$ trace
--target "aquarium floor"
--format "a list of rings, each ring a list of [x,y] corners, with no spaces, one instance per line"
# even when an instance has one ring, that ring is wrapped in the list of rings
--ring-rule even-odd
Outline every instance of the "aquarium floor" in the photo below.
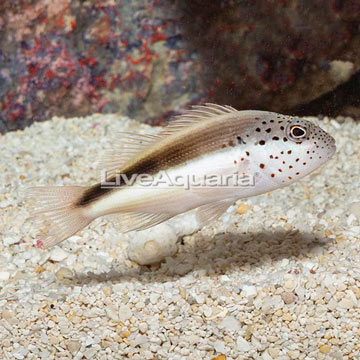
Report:
[[[309,359],[360,359],[360,315],[360,125],[350,119],[324,120],[320,124],[336,138],[338,149],[333,159],[315,173],[289,187],[236,203],[220,220],[200,230],[189,230],[189,224],[180,217],[177,221],[178,252],[153,266],[141,266],[129,260],[128,252],[133,234],[121,235],[112,223],[104,219],[98,219],[85,229],[59,246],[49,250],[35,248],[36,234],[30,219],[32,206],[23,200],[23,188],[36,185],[92,184],[97,180],[96,160],[98,156],[119,129],[154,132],[159,130],[116,115],[94,115],[86,118],[58,119],[32,125],[26,129],[1,136],[0,187],[0,357],[4,359],[171,359],[228,359]],[[153,229],[155,241],[166,242],[166,238]]]

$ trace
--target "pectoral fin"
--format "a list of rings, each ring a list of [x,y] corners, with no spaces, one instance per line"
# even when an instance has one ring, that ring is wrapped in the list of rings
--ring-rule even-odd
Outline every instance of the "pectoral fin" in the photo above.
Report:
[[[195,185],[190,188],[192,192],[198,196],[205,197],[211,197],[215,195],[219,198],[221,195],[221,198],[228,198],[232,197],[235,193],[238,194],[241,189],[240,184],[241,186],[241,176],[245,176],[248,171],[249,163],[248,161],[245,161],[235,166],[232,164],[226,167],[222,166],[215,167],[211,169],[211,174],[207,174],[199,177],[195,179]]]

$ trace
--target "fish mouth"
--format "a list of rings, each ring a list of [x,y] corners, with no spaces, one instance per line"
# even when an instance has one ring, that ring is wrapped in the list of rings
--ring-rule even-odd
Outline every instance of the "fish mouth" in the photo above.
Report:
[[[324,140],[326,147],[325,146],[326,151],[327,159],[330,159],[335,153],[337,148],[336,147],[336,142],[334,138],[330,135],[327,133],[324,134],[325,139]]]
[[[336,152],[337,148],[335,142],[335,141],[336,140],[332,139],[333,140],[331,146],[329,146],[329,149],[327,153],[328,159],[332,158]]]

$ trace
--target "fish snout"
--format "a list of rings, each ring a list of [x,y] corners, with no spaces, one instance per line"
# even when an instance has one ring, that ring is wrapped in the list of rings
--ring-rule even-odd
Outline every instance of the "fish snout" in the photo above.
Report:
[[[329,159],[335,154],[336,150],[336,142],[334,138],[332,136],[328,135],[327,148],[327,154]]]

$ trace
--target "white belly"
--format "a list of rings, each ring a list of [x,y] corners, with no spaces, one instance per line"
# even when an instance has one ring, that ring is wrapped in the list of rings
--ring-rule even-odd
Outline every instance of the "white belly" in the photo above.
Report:
[[[240,161],[243,152],[238,148],[233,148],[228,150],[200,157],[175,168],[156,174],[153,179],[145,183],[137,180],[132,186],[122,186],[109,193],[90,205],[87,210],[91,216],[96,217],[113,213],[126,212],[165,213],[175,215],[215,201],[227,199],[236,199],[260,194],[278,187],[278,185],[267,179],[258,172],[255,165],[247,161]]]

